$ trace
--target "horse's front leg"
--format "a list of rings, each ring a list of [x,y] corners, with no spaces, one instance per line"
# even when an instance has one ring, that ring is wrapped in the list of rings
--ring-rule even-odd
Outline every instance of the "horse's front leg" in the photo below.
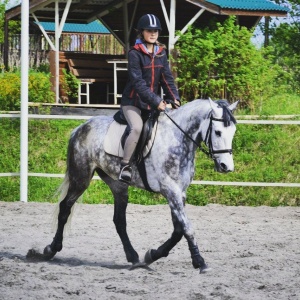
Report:
[[[156,250],[152,249],[147,252],[144,259],[145,263],[149,265],[150,264],[162,257],[167,257],[172,248],[180,241],[183,235],[182,227],[173,213],[174,212],[171,212],[174,229],[174,230],[170,238]]]
[[[150,250],[146,253],[145,258],[145,263],[149,264],[153,262],[162,257],[166,257],[171,249],[178,243],[184,235],[188,243],[194,268],[199,268],[201,273],[207,272],[208,268],[203,258],[200,254],[199,249],[195,240],[193,231],[184,209],[184,202],[182,197],[177,197],[173,195],[172,200],[169,200],[169,205],[171,209],[172,219],[174,227],[174,230],[170,239],[168,240],[156,250]],[[173,199],[177,199],[176,201]]]
[[[198,268],[200,269],[200,273],[204,273],[208,271],[208,267],[203,257],[201,255],[198,246],[194,237],[194,233],[191,225],[185,212],[184,207],[182,202],[177,203],[171,202],[170,205],[171,209],[176,217],[178,221],[181,225],[182,231],[188,243],[189,249],[191,254],[192,262],[194,268]]]

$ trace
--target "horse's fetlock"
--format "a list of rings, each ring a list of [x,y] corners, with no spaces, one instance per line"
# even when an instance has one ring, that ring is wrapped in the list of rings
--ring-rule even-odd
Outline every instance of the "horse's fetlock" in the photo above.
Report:
[[[204,260],[200,254],[199,250],[197,245],[190,245],[189,248],[191,253],[192,263],[194,268],[200,268],[204,266],[205,265],[205,261]]]
[[[63,246],[62,242],[57,242],[54,240],[51,244],[50,246],[52,251],[55,252],[60,252],[62,250]]]

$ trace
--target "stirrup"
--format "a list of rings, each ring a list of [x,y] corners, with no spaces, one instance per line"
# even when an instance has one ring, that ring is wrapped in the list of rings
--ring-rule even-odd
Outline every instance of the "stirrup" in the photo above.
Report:
[[[121,169],[118,180],[126,183],[129,184],[131,183],[132,169],[130,166],[131,165],[124,165],[126,166],[121,166]]]

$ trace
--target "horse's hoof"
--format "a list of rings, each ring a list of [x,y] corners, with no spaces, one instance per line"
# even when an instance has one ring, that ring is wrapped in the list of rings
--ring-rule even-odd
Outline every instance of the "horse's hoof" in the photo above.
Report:
[[[56,251],[52,251],[51,246],[49,245],[45,247],[44,250],[43,255],[44,253],[44,258],[47,260],[49,260],[53,258],[57,252]]]
[[[129,270],[133,270],[137,268],[147,268],[148,265],[144,262],[140,262],[133,264],[129,269]]]
[[[200,274],[204,274],[209,272],[213,269],[209,267],[205,264],[204,263],[204,267],[203,265],[200,269]]]
[[[153,263],[154,261],[151,254],[151,249],[149,249],[146,253],[144,257],[144,263],[147,265],[149,265]]]
[[[43,261],[44,259],[44,255],[39,252],[38,250],[34,249],[29,249],[26,255],[26,259],[30,261]]]

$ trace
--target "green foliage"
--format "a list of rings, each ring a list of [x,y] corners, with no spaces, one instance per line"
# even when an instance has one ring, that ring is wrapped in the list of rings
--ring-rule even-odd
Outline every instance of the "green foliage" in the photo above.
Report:
[[[50,73],[50,64],[48,63],[43,63],[41,64],[33,70],[37,71],[35,72],[40,72],[48,74]]]
[[[299,85],[300,77],[300,55],[299,50],[300,44],[299,23],[290,24],[282,23],[276,28],[270,41],[271,50],[273,53],[273,62],[281,66],[283,71],[282,78],[282,83],[287,86],[288,91],[293,92],[300,94],[300,89]]]
[[[1,0],[0,5],[0,44],[4,42],[4,23],[5,19],[4,17],[5,13],[5,9],[8,2],[8,0],[4,0],[3,3]]]
[[[80,82],[80,80],[74,75],[70,72],[65,69],[62,69],[63,75],[64,75],[61,82],[62,88],[67,95],[70,101],[78,98],[78,86]]]
[[[252,33],[245,28],[235,24],[235,17],[230,17],[223,24],[217,23],[214,28],[199,29],[191,27],[188,32],[181,36],[176,47],[180,57],[177,59],[178,83],[182,96],[183,100],[189,100],[197,98],[225,98],[230,101],[240,99],[240,106],[252,109],[261,98],[265,98],[271,95],[273,88],[272,84],[277,73],[277,67],[272,65],[270,60],[266,59],[267,53],[257,50],[250,40]]]
[[[242,182],[292,182],[299,183],[300,165],[299,151],[300,143],[300,129],[298,125],[263,125],[237,124],[237,131],[233,144],[235,167],[235,172],[227,174],[222,174],[215,172],[212,160],[208,159],[201,151],[197,152],[196,159],[196,166],[194,180]],[[63,174],[66,169],[66,155],[68,140],[72,130],[83,121],[59,120],[29,120],[29,172]],[[272,206],[285,205],[300,205],[299,188],[266,187],[192,185],[187,189],[187,203],[195,205],[205,205],[209,203],[218,203],[228,205],[268,205]],[[0,150],[0,173],[19,172],[20,150],[20,121],[16,119],[8,119],[2,118],[0,122],[1,145]],[[29,201],[48,202],[56,202],[58,198],[52,197],[62,181],[60,178],[29,177]],[[108,187],[101,180],[93,180],[83,196],[83,203],[113,203],[113,198]],[[19,177],[0,177],[0,201],[19,201]],[[167,203],[161,195],[151,193],[130,187],[129,196],[131,203],[149,205]],[[285,94],[282,99],[278,96],[268,101],[275,111],[281,104],[286,107],[286,111],[292,114],[299,112],[299,98],[293,97],[288,99]]]
[[[273,54],[272,63],[280,65],[281,71],[277,79],[277,84],[284,88],[286,92],[299,94],[300,92],[299,86],[300,74],[300,58],[299,54],[300,42],[300,34],[299,36],[300,28],[300,4],[299,0],[276,0],[274,1],[282,6],[288,7],[289,10],[287,18],[268,17],[268,18],[258,24],[258,26],[265,36],[264,45],[270,46],[270,50]]]
[[[0,88],[0,110],[7,111],[20,110],[21,86],[21,76],[19,71],[14,72],[5,72],[0,74],[0,79],[1,83]],[[38,103],[55,103],[55,94],[51,90],[50,74],[42,73],[40,72],[30,71],[28,80],[29,84],[28,101]]]
[[[277,115],[289,115],[298,114],[299,116],[300,108],[300,97],[296,95],[285,93],[280,95],[276,95],[271,98],[267,99],[260,103],[258,103],[258,105],[255,110],[256,113],[264,116]]]
[[[9,3],[12,4],[12,1],[7,0],[3,0],[1,1],[0,2],[0,44],[4,43],[4,31],[5,15],[5,11]],[[21,22],[19,21],[11,20],[8,22],[8,26],[9,32],[11,35],[20,33],[21,29]]]
[[[1,83],[0,88],[0,110],[8,111],[12,110],[19,110],[20,108],[20,93],[21,87],[20,74],[18,73],[5,73],[7,72],[0,74],[0,79]]]
[[[50,80],[50,73],[46,74],[47,73],[37,72],[31,71],[29,74],[29,102],[44,103],[54,103],[55,101],[55,95],[53,91],[50,89],[52,88]]]

